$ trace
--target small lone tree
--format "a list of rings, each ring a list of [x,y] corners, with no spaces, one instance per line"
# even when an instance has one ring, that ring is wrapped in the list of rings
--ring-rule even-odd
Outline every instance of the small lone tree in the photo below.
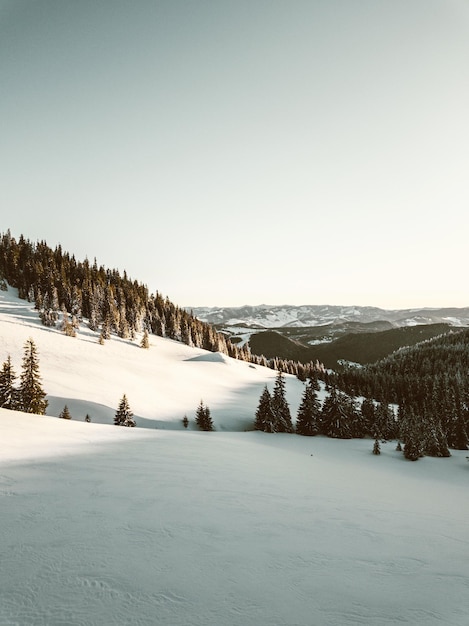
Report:
[[[85,422],[90,423],[91,421],[91,416],[90,418],[89,414],[86,414],[85,418]]]
[[[118,426],[132,427],[136,427],[136,423],[133,418],[133,414],[130,408],[126,395],[124,394],[119,404],[114,420],[114,424]]]
[[[69,410],[67,405],[65,405],[63,409],[59,415],[59,418],[66,419],[70,420],[72,417]]]
[[[213,422],[210,415],[210,411],[208,407],[204,405],[202,399],[196,411],[196,423],[201,430],[206,431],[213,431],[214,429]]]
[[[186,415],[185,415],[182,421],[184,428],[188,429],[187,428],[189,424],[189,421]]]
[[[32,413],[41,415],[45,414],[48,403],[45,399],[46,394],[42,388],[39,370],[39,364],[36,345],[31,337],[26,342],[24,348],[24,354],[22,368],[21,381],[19,391],[21,406],[21,410],[27,413]]]
[[[376,455],[380,455],[381,451],[380,447],[380,443],[378,438],[376,435],[373,448],[373,454]]]
[[[149,339],[149,335],[147,330],[145,327],[142,339],[140,345],[143,349],[149,349],[150,347]]]
[[[15,387],[16,375],[13,368],[10,355],[8,355],[7,359],[3,364],[2,370],[0,372],[0,407],[12,410],[18,409],[18,391]]]

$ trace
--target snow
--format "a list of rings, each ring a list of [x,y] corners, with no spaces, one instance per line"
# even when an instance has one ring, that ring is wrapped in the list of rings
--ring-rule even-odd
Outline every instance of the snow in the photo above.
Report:
[[[52,396],[50,416],[34,416],[0,409],[0,515],[2,535],[0,546],[0,624],[28,626],[160,625],[165,626],[387,626],[396,624],[466,626],[469,609],[469,550],[467,489],[469,470],[465,452],[454,452],[449,459],[424,458],[412,464],[395,451],[395,443],[382,444],[382,455],[371,455],[372,440],[345,441],[243,431],[252,418],[264,383],[273,384],[274,372],[152,336],[148,352],[133,342],[114,339],[100,347],[96,335],[83,328],[75,340],[39,325],[30,305],[0,291],[0,359],[10,353],[19,373],[23,342],[31,335],[37,344],[44,387]],[[218,432],[208,433],[181,429],[180,420],[186,411],[191,422],[201,396],[210,407]],[[130,430],[109,425],[123,391],[127,394],[139,427]],[[288,399],[294,413],[304,385],[288,376]],[[72,421],[56,419],[65,401],[71,410]],[[92,406],[92,423],[81,421]]]

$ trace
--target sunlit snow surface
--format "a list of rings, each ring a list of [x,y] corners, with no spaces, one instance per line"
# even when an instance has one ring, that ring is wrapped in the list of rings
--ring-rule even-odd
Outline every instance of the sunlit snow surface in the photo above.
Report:
[[[180,626],[298,626],[389,625],[393,624],[467,626],[469,611],[469,464],[465,452],[453,452],[451,459],[422,459],[415,463],[406,462],[393,443],[383,444],[381,456],[372,456],[370,440],[337,441],[325,438],[242,432],[266,381],[272,385],[274,373],[157,338],[148,352],[129,342],[114,340],[101,347],[88,331],[73,339],[37,325],[28,305],[0,294],[0,360],[10,352],[19,373],[23,340],[32,335],[37,345],[46,391],[52,389],[59,411],[65,401],[77,410],[72,422],[0,410],[0,625],[43,626],[145,625]],[[81,421],[91,399],[97,418],[109,421],[124,390],[139,421],[152,427],[129,429]],[[180,429],[179,419],[187,411],[190,421],[201,394],[212,410],[218,432],[208,433]],[[287,393],[292,406],[297,406],[303,385],[291,377]]]

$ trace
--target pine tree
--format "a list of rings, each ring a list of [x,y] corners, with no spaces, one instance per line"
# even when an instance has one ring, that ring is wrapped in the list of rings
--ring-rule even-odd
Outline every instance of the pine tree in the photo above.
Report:
[[[364,431],[369,434],[373,433],[376,412],[375,405],[374,401],[370,398],[364,398],[361,407],[361,414]]]
[[[279,370],[275,383],[273,392],[271,405],[274,418],[274,432],[282,432],[289,433],[293,432],[293,428],[289,406],[286,399],[286,388],[285,378],[282,372]]]
[[[255,417],[254,429],[270,433],[275,432],[274,427],[274,416],[272,410],[272,398],[266,384],[260,398]]]
[[[373,449],[373,453],[374,455],[378,455],[381,453],[380,444],[378,437],[376,437],[374,443]]]
[[[211,418],[209,407],[204,405],[203,401],[201,400],[196,412],[196,423],[201,430],[206,431],[213,431],[214,429],[213,422]]]
[[[404,435],[404,454],[405,458],[412,461],[416,461],[424,455],[423,448],[423,438],[420,425],[419,425],[418,420],[412,409],[408,408],[405,413],[405,418],[404,427],[402,431]]]
[[[319,433],[319,423],[321,412],[321,407],[316,392],[316,386],[314,381],[310,379],[309,383],[306,386],[303,395],[301,403],[298,410],[296,428],[296,432],[301,435],[313,436]]]
[[[186,415],[185,415],[182,421],[184,428],[188,429],[187,428],[189,424],[189,421]]]
[[[147,330],[145,327],[143,334],[142,341],[141,339],[140,347],[144,348],[145,349],[149,349],[150,345],[149,340],[149,335]]]
[[[62,411],[59,415],[59,418],[66,419],[70,420],[72,417],[69,410],[67,405],[65,405]]]
[[[21,381],[19,391],[21,406],[21,410],[27,413],[32,413],[41,415],[45,414],[48,403],[45,399],[46,394],[42,388],[39,370],[39,364],[36,345],[31,337],[26,342],[24,348],[24,354],[22,368]]]
[[[321,422],[321,433],[329,437],[347,439],[352,438],[352,434],[350,426],[350,414],[349,403],[345,394],[332,387],[328,396],[325,398],[322,409]]]
[[[16,375],[13,368],[10,355],[8,355],[7,359],[3,364],[2,370],[0,372],[0,407],[12,410],[18,409],[18,391],[15,387]]]
[[[114,424],[118,426],[132,427],[136,427],[136,423],[133,417],[133,413],[131,412],[128,400],[125,394],[124,394],[119,404],[114,420]]]
[[[453,449],[460,450],[468,450],[469,441],[466,424],[465,416],[462,410],[461,410],[455,420],[453,427],[451,431],[451,445]]]

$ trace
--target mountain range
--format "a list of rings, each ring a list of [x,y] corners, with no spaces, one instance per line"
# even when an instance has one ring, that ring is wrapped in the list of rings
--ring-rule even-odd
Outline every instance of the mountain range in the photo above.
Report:
[[[370,324],[380,322],[388,322],[388,327],[402,327],[442,323],[462,327],[469,326],[469,307],[463,308],[420,308],[396,310],[390,310],[366,306],[308,305],[268,305],[262,304],[252,306],[248,305],[239,307],[196,307],[191,309],[196,317],[203,321],[218,325],[242,325],[260,329],[264,328],[311,327],[352,323]]]

